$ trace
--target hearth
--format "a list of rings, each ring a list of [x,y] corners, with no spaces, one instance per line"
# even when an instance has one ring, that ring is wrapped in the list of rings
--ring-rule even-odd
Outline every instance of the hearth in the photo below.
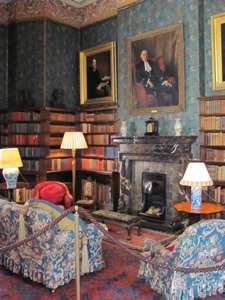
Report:
[[[113,140],[119,144],[120,182],[120,197],[118,205],[116,209],[117,211],[140,216],[143,221],[143,226],[160,230],[167,230],[174,231],[182,226],[180,216],[174,208],[174,204],[185,201],[185,188],[179,184],[190,158],[192,159],[191,146],[197,138],[197,136],[146,136],[140,137],[134,136],[132,137],[115,137]],[[150,190],[150,179],[144,179],[145,183],[142,188],[142,181],[145,173],[160,174],[156,176],[161,176],[166,178],[161,185],[165,185],[165,198],[163,204],[159,204],[158,199],[154,198]],[[143,190],[144,189],[145,199],[143,202]],[[159,185],[157,181],[157,188]]]
[[[141,209],[138,213],[138,215],[147,220],[153,220],[157,222],[157,220],[165,220],[166,198],[166,175],[164,174],[144,172],[142,174],[142,202]]]

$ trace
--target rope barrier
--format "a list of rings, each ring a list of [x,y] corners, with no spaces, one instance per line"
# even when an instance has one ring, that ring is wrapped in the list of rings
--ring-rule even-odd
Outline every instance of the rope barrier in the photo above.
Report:
[[[188,273],[203,273],[223,270],[225,269],[225,265],[217,266],[213,267],[193,268],[187,268],[172,266],[160,263],[153,261],[153,258],[149,259],[139,254],[138,254],[126,247],[119,241],[110,235],[106,229],[99,223],[97,221],[85,208],[79,207],[79,214],[81,213],[85,215],[109,240],[136,258],[152,265],[152,266],[166,269],[179,272]],[[28,242],[38,237],[50,229],[57,224],[70,213],[75,212],[75,206],[68,209],[51,223],[42,228],[42,229],[34,234],[23,240],[15,243],[13,245],[0,248],[0,254],[4,252],[8,251],[23,245]]]

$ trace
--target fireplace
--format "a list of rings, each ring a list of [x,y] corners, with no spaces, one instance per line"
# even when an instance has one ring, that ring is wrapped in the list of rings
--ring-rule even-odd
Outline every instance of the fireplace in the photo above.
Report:
[[[189,160],[192,159],[191,146],[197,138],[196,136],[144,136],[142,137],[115,137],[113,140],[119,144],[119,149],[120,177],[120,198],[116,210],[134,215],[139,215],[142,219],[143,226],[155,229],[165,230],[169,230],[173,231],[182,226],[179,213],[174,208],[174,204],[185,201],[185,187],[178,185],[183,175]],[[156,206],[156,201],[158,205],[158,199],[154,198],[149,189],[148,183],[152,178],[148,179],[148,173],[154,174],[160,177],[164,177],[160,186],[164,186],[165,197],[163,201],[164,208],[157,214],[157,209],[161,208]],[[147,207],[151,200],[154,202],[154,208],[148,207],[150,213],[155,209],[151,216],[146,215]],[[141,186],[144,179],[146,186]]]
[[[156,220],[154,221],[162,220],[160,221],[165,220],[166,198],[166,174],[143,172],[142,175],[142,202],[141,209],[138,213],[138,215],[147,220]]]

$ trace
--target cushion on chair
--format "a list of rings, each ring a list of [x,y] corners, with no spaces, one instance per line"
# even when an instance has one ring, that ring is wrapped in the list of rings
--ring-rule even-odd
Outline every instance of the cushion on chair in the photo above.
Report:
[[[56,183],[52,183],[44,187],[40,190],[40,198],[48,201],[52,203],[57,205],[58,204],[62,203],[63,200],[65,195],[66,190],[65,189],[63,186]]]

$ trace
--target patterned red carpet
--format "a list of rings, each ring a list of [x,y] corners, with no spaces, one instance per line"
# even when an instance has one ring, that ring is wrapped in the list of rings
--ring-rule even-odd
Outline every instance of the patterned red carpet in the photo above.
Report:
[[[81,300],[163,300],[162,296],[151,290],[151,288],[141,279],[137,277],[139,266],[139,262],[135,257],[114,245],[107,242],[103,242],[103,251],[106,267],[97,273],[89,274],[81,277]],[[76,299],[76,283],[74,279],[70,283],[59,288],[52,295],[51,291],[40,284],[35,283],[18,275],[14,274],[2,267],[0,267],[0,299],[9,300],[45,300],[49,299],[58,300],[63,300]],[[208,297],[207,300],[222,300],[225,298],[219,297]]]
[[[143,252],[141,251],[146,251],[146,249],[144,245],[144,239],[146,238],[150,238],[159,241],[161,244],[166,245],[175,240],[176,239],[176,235],[175,234],[158,231],[144,228],[142,228],[142,235],[140,236],[137,235],[137,229],[136,227],[132,228],[131,235],[131,239],[129,242],[127,239],[127,231],[125,227],[115,224],[109,222],[105,222],[108,228],[109,232],[114,238],[118,238],[120,242],[121,242],[128,247]]]

